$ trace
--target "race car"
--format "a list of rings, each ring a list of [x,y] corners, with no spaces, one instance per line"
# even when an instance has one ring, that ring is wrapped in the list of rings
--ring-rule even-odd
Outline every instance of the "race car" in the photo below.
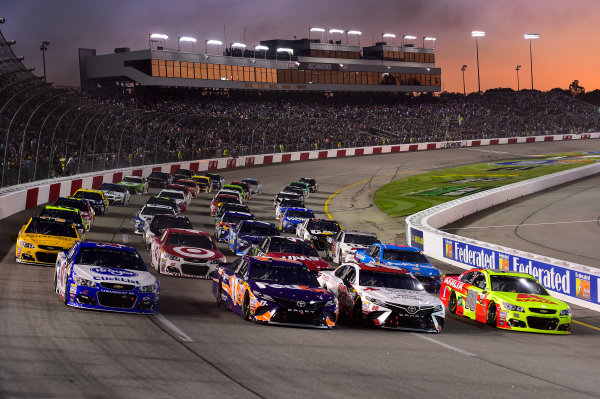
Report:
[[[160,214],[175,215],[178,213],[172,209],[172,207],[164,205],[150,204],[145,204],[138,212],[135,219],[134,226],[134,234],[141,235],[144,231],[144,226],[146,222],[156,215]]]
[[[308,184],[304,182],[296,181],[292,181],[289,185],[289,186],[298,187],[302,189],[303,190],[303,194],[305,198],[309,197],[310,193],[310,189]]]
[[[78,242],[71,248],[58,254],[54,276],[54,285],[55,291],[66,305],[86,309],[134,313],[152,314],[158,312],[160,286],[158,281],[147,269],[140,255],[134,248],[114,243]]]
[[[558,334],[571,334],[571,311],[568,305],[563,301],[553,298],[541,284],[530,274],[475,268],[458,275],[449,275],[444,278],[440,294],[440,299],[448,308],[449,312],[475,320],[501,329],[541,333]]]
[[[296,226],[296,234],[298,237],[312,242],[318,250],[326,250],[327,238],[339,232],[342,229],[336,220],[312,218],[314,219],[308,219]]]
[[[212,180],[209,178],[211,177],[195,175],[192,178],[193,182],[194,180],[198,186],[199,190],[199,192],[204,192],[208,193],[212,192],[213,189],[212,184]]]
[[[209,233],[196,230],[179,229],[169,228],[164,231],[162,235],[153,237],[151,245],[151,264],[159,273],[174,276],[197,278],[211,278],[219,264],[225,263],[226,259],[224,255],[219,251],[216,244]]]
[[[243,178],[242,181],[243,182],[249,185],[253,195],[257,195],[262,193],[263,187],[261,181],[255,178]]]
[[[55,265],[58,252],[72,247],[74,243],[81,239],[72,221],[67,220],[36,216],[31,218],[20,230],[17,237],[15,260],[20,263],[50,265]]]
[[[299,261],[305,265],[310,270],[314,272],[326,269],[330,269],[330,264],[321,258],[313,244],[296,237],[271,236],[273,237],[266,237],[257,245],[252,248],[252,254],[258,256],[264,256]]]
[[[275,225],[272,223],[254,220],[241,220],[235,227],[230,230],[228,237],[228,246],[236,255],[240,255],[245,250],[253,244],[258,244],[265,236],[278,236],[280,234]]]
[[[218,194],[213,197],[213,198],[210,205],[210,211],[209,211],[211,216],[214,216],[217,211],[217,210],[221,204],[226,203],[231,203],[242,204],[241,200],[239,197],[231,195],[225,194]]]
[[[262,323],[321,328],[334,328],[338,314],[337,301],[333,294],[321,288],[316,278],[304,265],[299,262],[261,257],[244,256],[237,259],[232,264],[219,266],[213,277],[212,290],[218,305],[222,304],[228,309],[240,315],[246,320]]]
[[[146,194],[148,191],[148,183],[144,177],[138,176],[125,176],[118,184],[126,187],[130,193],[135,194]]]
[[[223,186],[225,184],[225,180],[221,175],[214,173],[208,172],[203,174],[206,176],[210,178],[212,182],[213,188],[213,190],[220,190]]]
[[[277,206],[285,199],[293,199],[301,201],[304,203],[304,197],[303,195],[298,193],[284,192],[279,192],[274,198],[273,208],[276,209]]]
[[[109,205],[124,206],[128,204],[130,200],[130,193],[128,189],[124,186],[119,184],[111,183],[102,183],[98,190],[103,192],[105,197],[108,201]]]
[[[239,193],[240,197],[243,201],[245,201],[249,199],[249,192],[246,191],[242,186],[235,184],[226,184],[221,188],[220,192],[223,192],[225,190],[230,190]]]
[[[181,168],[176,171],[172,173],[172,180],[183,179],[191,179],[196,173],[196,172],[190,169],[185,169]]]
[[[237,225],[240,221],[245,220],[255,220],[255,216],[250,213],[240,212],[226,211],[221,217],[216,219],[215,224],[215,228],[214,235],[217,240],[221,242],[227,242],[228,240],[229,231]]]
[[[170,184],[165,188],[168,190],[173,190],[182,192],[183,195],[187,197],[187,201],[189,205],[193,196],[194,189],[191,187],[174,182],[174,183]]]
[[[243,196],[240,191],[227,188],[224,188],[220,190],[214,195],[229,195],[237,197],[241,203],[243,200]]]
[[[192,198],[197,198],[198,195],[200,191],[199,187],[195,181],[193,180],[178,179],[172,184],[181,185],[188,187],[191,194]]]
[[[355,258],[355,254],[358,249],[364,249],[372,245],[372,244],[380,242],[375,233],[365,232],[353,230],[341,230],[333,236],[327,238],[326,258],[332,259],[333,262],[339,264],[353,261]]]
[[[253,194],[251,187],[248,184],[241,181],[233,181],[229,184],[240,186],[244,190],[244,194],[246,199],[247,200],[251,198]]]
[[[298,179],[298,181],[306,183],[309,185],[309,188],[311,192],[315,192],[318,191],[318,185],[317,181],[313,178],[301,177],[303,178]]]
[[[169,173],[158,171],[154,171],[146,178],[149,187],[160,188],[164,188],[171,183],[171,177]]]
[[[171,207],[174,211],[175,213],[179,213],[180,211],[175,199],[166,197],[161,197],[157,195],[158,196],[153,196],[147,199],[146,205],[160,205],[167,206]]]
[[[294,193],[300,195],[305,198],[306,198],[306,194],[303,188],[295,186],[289,185],[288,185],[280,192],[285,193]]]
[[[143,241],[145,249],[149,250],[153,238],[162,234],[167,228],[193,229],[193,226],[187,216],[177,215],[158,214],[152,217],[152,219],[144,224],[143,237]]]
[[[177,190],[163,189],[158,195],[158,197],[162,197],[174,199],[178,207],[180,213],[185,213],[190,202],[190,197],[182,192]]]
[[[73,197],[88,200],[88,201],[94,210],[96,215],[103,215],[107,213],[109,208],[108,200],[106,200],[102,191],[96,190],[79,189],[74,193]]]
[[[279,218],[286,209],[291,207],[294,208],[304,208],[305,205],[303,200],[293,199],[284,199],[276,206],[275,211],[275,219],[278,220]]]
[[[224,202],[226,203],[221,203],[221,204],[218,208],[215,214],[215,219],[217,219],[221,217],[225,212],[229,211],[236,212],[251,213],[250,208],[246,205],[235,203],[230,203]]]
[[[83,199],[79,198],[69,197],[59,197],[54,204],[56,206],[67,207],[71,208],[78,209],[88,228],[88,230],[93,226],[95,219],[95,211],[91,206],[88,200]]]
[[[63,219],[71,222],[74,224],[81,239],[81,240],[85,240],[85,233],[87,229],[87,226],[81,216],[80,211],[74,208],[51,206],[53,205],[46,205],[42,211],[40,212],[39,217],[46,217],[59,219]]]
[[[336,295],[340,310],[356,322],[365,322],[378,327],[438,333],[442,332],[445,318],[444,308],[440,299],[426,292],[420,282],[406,269],[371,265],[360,263],[345,263],[333,271],[323,271],[318,274],[317,278],[321,285]]]
[[[279,230],[286,232],[290,232],[295,233],[297,225],[303,222],[307,219],[316,218],[312,210],[305,208],[288,208],[279,216]]]
[[[435,268],[418,248],[378,243],[376,243],[365,249],[358,249],[355,253],[355,259],[357,262],[378,264],[395,267],[401,267],[409,270],[423,285],[428,292],[439,292],[443,275],[436,267]]]

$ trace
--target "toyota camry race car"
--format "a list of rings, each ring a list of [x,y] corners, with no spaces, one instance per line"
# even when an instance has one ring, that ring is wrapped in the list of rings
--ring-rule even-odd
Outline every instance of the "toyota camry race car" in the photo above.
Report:
[[[333,328],[337,320],[337,302],[334,295],[320,287],[316,278],[305,266],[298,262],[262,257],[251,257],[245,256],[238,259],[229,265],[219,266],[213,278],[213,290],[217,303],[239,314],[246,320],[270,324],[282,324],[306,327],[327,328]]]
[[[143,237],[143,241],[145,249],[149,250],[153,237],[162,235],[165,230],[169,228],[193,229],[193,226],[187,216],[163,214],[159,214],[152,217],[152,219],[144,224]]]
[[[451,313],[466,317],[496,327],[508,330],[555,334],[571,334],[571,311],[568,305],[563,301],[553,298],[539,282],[532,276],[528,274],[486,269],[472,269],[460,275],[451,275],[444,278],[440,294],[441,299]]]
[[[15,260],[20,263],[55,265],[57,256],[59,252],[72,247],[74,243],[80,239],[79,235],[72,221],[43,217],[32,217],[20,230],[17,237]]]
[[[105,215],[108,211],[109,205],[108,200],[106,200],[102,191],[96,190],[79,189],[74,193],[73,197],[88,200],[91,206],[94,210],[96,215]]]
[[[145,223],[151,219],[156,215],[161,214],[173,215],[177,214],[172,207],[164,205],[152,204],[145,204],[140,210],[137,214],[135,219],[134,226],[134,234],[142,235],[144,232],[144,227]]]
[[[418,248],[378,243],[376,243],[365,249],[360,249],[356,251],[355,256],[356,261],[364,263],[372,263],[396,267],[401,267],[407,269],[424,285],[425,289],[431,292],[439,292],[441,284],[442,276],[441,272],[431,264],[422,252]]]
[[[321,258],[313,244],[296,237],[289,237],[275,236],[265,238],[257,245],[253,248],[252,252],[254,255],[271,257],[299,261],[305,265],[310,270],[314,272],[321,270],[330,268],[330,264]]]
[[[69,197],[60,197],[55,201],[54,205],[57,206],[67,207],[71,208],[78,209],[87,226],[88,230],[93,226],[95,219],[95,211],[91,206],[88,200],[83,199],[79,198]]]
[[[217,248],[216,244],[209,233],[196,230],[176,229],[166,229],[161,236],[155,236],[152,241],[151,248],[151,265],[161,274],[186,277],[199,278],[210,278],[216,270],[217,265],[225,262],[226,258]]]
[[[275,208],[275,220],[279,220],[280,216],[284,213],[287,208],[304,208],[305,205],[303,200],[293,199],[283,199],[283,200],[279,202]]]
[[[109,205],[124,206],[128,204],[130,200],[130,193],[128,189],[124,186],[119,184],[111,183],[102,183],[98,189],[104,193],[105,198],[109,201]]]
[[[445,312],[441,301],[436,297],[426,292],[420,282],[405,269],[353,263],[348,263],[340,266],[334,271],[323,271],[319,273],[318,279],[322,286],[336,295],[341,311],[357,322],[367,322],[376,326],[438,333],[442,331],[445,318]]]
[[[341,230],[334,236],[328,237],[327,241],[326,258],[332,259],[333,262],[339,264],[347,262],[352,262],[355,258],[355,254],[358,249],[364,249],[379,241],[375,233],[357,231],[353,230]]]
[[[265,236],[279,236],[280,234],[275,225],[272,223],[254,220],[241,220],[234,228],[230,230],[228,237],[228,244],[231,250],[237,255],[242,254],[250,245],[259,243]]]
[[[174,199],[179,209],[179,213],[185,213],[189,204],[191,200],[190,196],[185,194],[181,191],[168,189],[163,189],[158,195],[158,197],[164,197]]]
[[[73,208],[52,206],[47,204],[38,216],[42,217],[46,217],[58,219],[63,219],[71,222],[74,224],[81,239],[81,240],[85,240],[85,233],[88,228],[83,219],[81,215],[79,210]]]
[[[148,183],[144,177],[138,176],[126,176],[117,184],[125,186],[128,189],[130,193],[135,194],[146,194],[148,191]]]
[[[155,313],[158,309],[160,284],[153,275],[149,273],[140,255],[134,248],[117,244],[109,243],[79,242],[67,251],[59,253],[56,263],[56,269],[54,277],[55,292],[61,297],[66,305],[75,307],[91,309],[133,313]]]
[[[279,230],[286,232],[291,232],[295,233],[297,225],[303,222],[307,219],[316,218],[312,210],[305,208],[287,208],[286,211],[281,214],[279,218]]]
[[[323,219],[308,219],[296,226],[296,235],[299,237],[312,242],[318,250],[326,250],[327,238],[339,232],[341,229],[340,225],[335,220]]]

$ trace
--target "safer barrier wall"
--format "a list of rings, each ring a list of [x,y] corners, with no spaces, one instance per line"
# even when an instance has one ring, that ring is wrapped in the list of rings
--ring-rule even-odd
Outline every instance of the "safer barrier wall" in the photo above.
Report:
[[[600,312],[600,270],[591,267],[504,247],[451,234],[437,229],[469,215],[490,207],[564,183],[600,173],[600,162],[582,167],[560,172],[486,191],[436,206],[406,218],[406,235],[409,245],[420,247],[426,255],[464,269],[476,267],[529,273],[535,277],[557,297],[571,303],[580,305]]]

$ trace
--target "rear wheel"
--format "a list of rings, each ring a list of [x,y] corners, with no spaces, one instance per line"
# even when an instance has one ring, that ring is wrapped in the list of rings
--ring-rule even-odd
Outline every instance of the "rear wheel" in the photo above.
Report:
[[[497,325],[497,307],[495,303],[494,302],[490,302],[488,306],[487,312],[486,319],[488,325],[496,327]]]
[[[242,306],[242,316],[244,320],[250,320],[250,305],[249,294],[246,292]]]
[[[67,281],[65,281],[64,286],[64,296],[63,301],[65,305],[68,305],[68,299],[69,291],[68,278],[67,276]]]
[[[218,285],[216,291],[216,300],[217,306],[221,306],[223,302],[222,297],[222,280],[219,280]]]
[[[448,308],[451,314],[456,314],[457,308],[457,301],[456,294],[453,292],[452,292],[449,299],[448,304]]]
[[[354,322],[361,323],[363,320],[362,307],[362,303],[361,299],[358,299],[355,303],[353,308],[352,317]]]

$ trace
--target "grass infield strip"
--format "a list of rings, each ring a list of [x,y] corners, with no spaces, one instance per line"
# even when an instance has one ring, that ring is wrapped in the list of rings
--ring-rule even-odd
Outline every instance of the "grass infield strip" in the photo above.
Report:
[[[472,194],[494,188],[581,166],[600,161],[600,153],[568,153],[550,155],[533,158],[491,162],[439,170],[396,180],[380,188],[375,195],[375,205],[392,217],[400,217],[414,214],[430,207]]]

